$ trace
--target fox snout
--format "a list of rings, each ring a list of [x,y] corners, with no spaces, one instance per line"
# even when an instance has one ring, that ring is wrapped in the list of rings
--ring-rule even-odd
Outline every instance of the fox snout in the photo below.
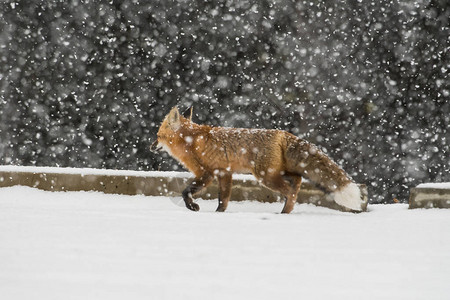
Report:
[[[155,152],[159,152],[162,148],[162,147],[159,143],[158,139],[156,140],[152,143],[150,147],[150,151]]]

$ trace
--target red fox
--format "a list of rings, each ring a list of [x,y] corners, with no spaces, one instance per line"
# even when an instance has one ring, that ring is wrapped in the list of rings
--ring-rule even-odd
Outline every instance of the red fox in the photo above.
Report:
[[[285,131],[279,130],[213,127],[192,122],[192,110],[190,119],[181,116],[178,109],[174,107],[163,121],[157,134],[157,139],[151,148],[163,149],[180,162],[195,175],[195,179],[182,191],[182,196],[187,208],[194,211],[199,211],[199,205],[193,201],[193,195],[211,183],[214,178],[218,179],[219,193],[217,211],[222,212],[226,210],[231,195],[232,173],[251,173],[265,186],[284,195],[286,200],[281,213],[289,213],[293,210],[301,184],[302,176],[318,185],[333,196],[336,203],[355,211],[362,211],[362,196],[359,188],[346,173],[334,162],[314,145]]]

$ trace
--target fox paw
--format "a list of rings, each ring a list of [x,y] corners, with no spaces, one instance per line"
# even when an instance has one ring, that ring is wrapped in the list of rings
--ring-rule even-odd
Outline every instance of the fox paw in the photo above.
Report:
[[[189,209],[193,211],[199,211],[200,209],[199,205],[196,203],[194,202],[190,202],[192,203],[186,203],[186,207]]]
[[[227,207],[221,206],[219,206],[216,210],[216,212],[225,212],[226,208]]]

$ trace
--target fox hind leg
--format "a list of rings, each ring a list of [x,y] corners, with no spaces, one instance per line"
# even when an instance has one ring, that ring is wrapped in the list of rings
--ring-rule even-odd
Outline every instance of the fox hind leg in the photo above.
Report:
[[[281,213],[289,213],[293,210],[294,206],[297,201],[297,196],[301,186],[302,177],[297,175],[284,175],[283,178],[288,182],[289,182],[291,190],[290,190],[286,196],[286,201]]]
[[[280,193],[287,198],[286,199],[285,204],[281,212],[287,214],[292,211],[297,200],[297,195],[301,185],[301,176],[296,175],[292,174],[287,175],[275,174],[270,174],[272,175],[267,175],[262,179],[262,183],[267,187]]]

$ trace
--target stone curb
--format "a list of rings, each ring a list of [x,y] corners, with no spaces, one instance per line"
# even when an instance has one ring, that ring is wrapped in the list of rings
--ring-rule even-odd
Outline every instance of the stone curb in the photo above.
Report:
[[[411,189],[410,193],[409,204],[409,209],[422,208],[450,208],[450,189],[434,188],[423,188],[417,187]]]
[[[120,175],[110,175],[86,174],[73,172],[69,174],[65,173],[21,171],[0,171],[0,187],[6,187],[18,185],[33,187],[48,191],[95,191],[113,194],[157,196],[180,196],[182,191],[193,177],[188,173],[182,173],[175,177],[166,176],[138,176],[134,174],[130,176]],[[231,201],[254,200],[261,202],[274,202],[283,200],[279,194],[270,190],[259,184],[256,180],[238,178],[233,180],[233,184]],[[330,197],[326,197],[325,193],[318,189],[308,182],[303,182],[298,197],[297,203],[309,203],[342,211],[350,211],[350,210],[335,203]],[[195,197],[206,199],[217,199],[218,195],[218,189],[216,181]],[[366,211],[368,202],[367,189],[365,185],[359,185],[364,197],[364,211]],[[166,172],[161,172],[162,175]]]

